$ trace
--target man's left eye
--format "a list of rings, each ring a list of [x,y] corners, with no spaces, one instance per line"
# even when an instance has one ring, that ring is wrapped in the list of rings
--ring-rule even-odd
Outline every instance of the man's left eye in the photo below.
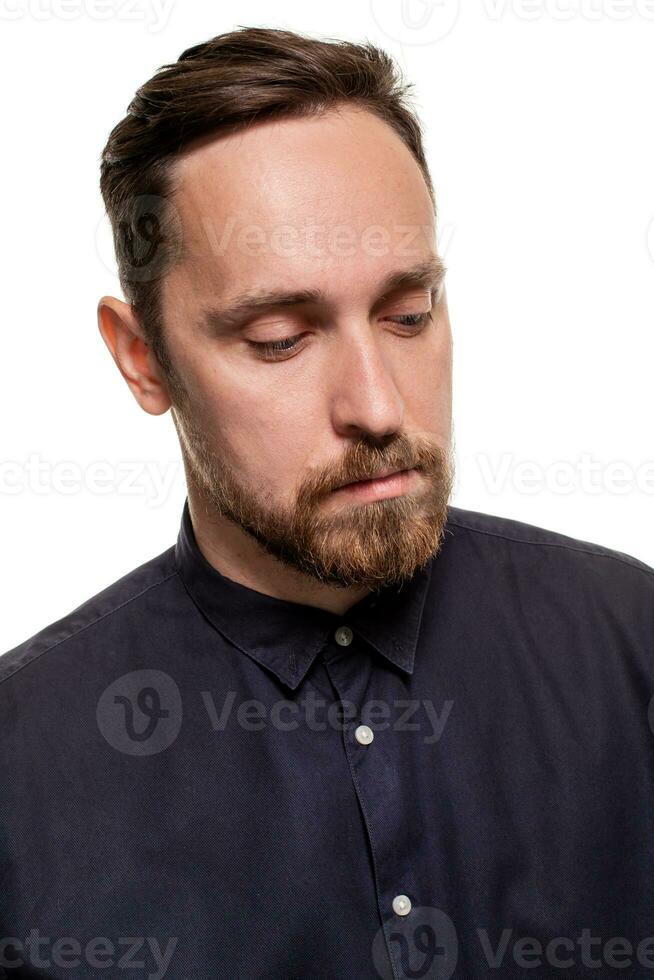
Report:
[[[402,325],[409,326],[419,326],[431,319],[431,311],[426,311],[428,312],[393,316],[389,317],[389,319]]]

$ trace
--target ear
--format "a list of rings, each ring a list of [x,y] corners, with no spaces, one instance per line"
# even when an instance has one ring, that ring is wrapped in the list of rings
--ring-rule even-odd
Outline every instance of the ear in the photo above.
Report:
[[[152,415],[163,414],[172,404],[159,367],[150,347],[145,340],[140,323],[129,304],[110,296],[104,296],[98,302],[97,313],[99,330],[117,366],[137,401],[143,410]]]

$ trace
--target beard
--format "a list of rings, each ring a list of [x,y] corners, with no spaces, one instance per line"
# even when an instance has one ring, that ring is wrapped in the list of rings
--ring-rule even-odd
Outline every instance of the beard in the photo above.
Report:
[[[402,432],[382,439],[368,437],[349,443],[339,466],[309,472],[302,482],[291,507],[266,499],[236,471],[225,455],[219,456],[212,447],[198,417],[190,410],[188,398],[178,389],[172,412],[184,459],[187,481],[192,482],[210,510],[232,521],[265,550],[287,566],[322,583],[342,588],[361,587],[377,590],[389,585],[401,585],[438,553],[443,542],[448,505],[454,482],[453,453],[422,437],[411,440]],[[413,489],[397,496],[360,503],[340,500],[338,507],[327,506],[332,491],[341,484],[371,477],[377,470],[417,468],[421,475]]]

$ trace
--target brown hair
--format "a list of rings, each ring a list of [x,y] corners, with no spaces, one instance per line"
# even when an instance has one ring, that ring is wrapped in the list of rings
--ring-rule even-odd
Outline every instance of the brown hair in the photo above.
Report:
[[[369,110],[389,124],[409,148],[421,169],[435,210],[434,192],[423,149],[421,125],[407,98],[411,84],[404,81],[392,57],[369,42],[357,43],[339,40],[320,40],[286,30],[255,27],[242,27],[186,49],[175,63],[164,65],[136,91],[125,116],[112,130],[102,153],[100,187],[112,229],[120,283],[168,380],[176,376],[165,347],[157,281],[181,253],[181,235],[175,209],[168,206],[175,189],[172,162],[191,142],[202,136],[232,132],[262,119],[316,115],[347,102]]]

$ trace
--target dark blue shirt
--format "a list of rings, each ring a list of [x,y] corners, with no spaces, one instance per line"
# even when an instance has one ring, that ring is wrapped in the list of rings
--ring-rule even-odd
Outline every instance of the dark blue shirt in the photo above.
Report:
[[[654,763],[651,698],[654,687],[654,570],[629,555],[517,521],[450,507],[442,550],[407,583],[370,594],[342,616],[257,592],[222,576],[198,550],[186,502],[177,543],[0,658],[0,964],[7,978],[76,977],[368,980],[427,977],[654,977]]]

